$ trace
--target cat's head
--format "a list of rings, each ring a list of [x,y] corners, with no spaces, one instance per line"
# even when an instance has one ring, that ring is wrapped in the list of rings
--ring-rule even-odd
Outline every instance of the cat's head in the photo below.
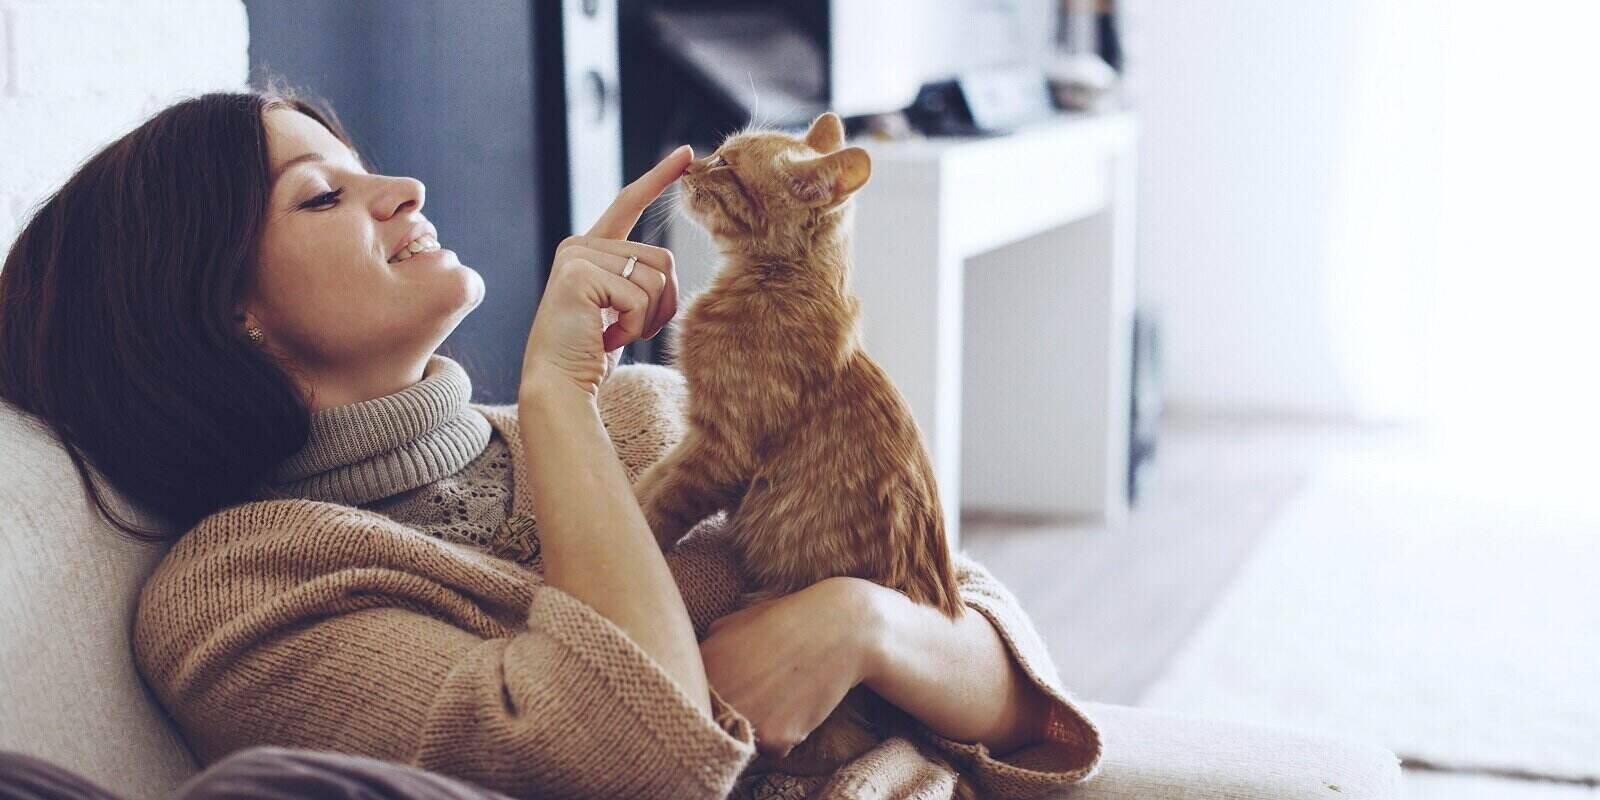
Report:
[[[731,136],[710,155],[692,162],[682,179],[684,203],[690,214],[718,239],[757,243],[801,241],[819,219],[838,212],[849,198],[866,183],[870,173],[870,158],[861,147],[844,147],[844,128],[838,115],[828,111],[817,118],[803,137],[775,131],[746,131]]]

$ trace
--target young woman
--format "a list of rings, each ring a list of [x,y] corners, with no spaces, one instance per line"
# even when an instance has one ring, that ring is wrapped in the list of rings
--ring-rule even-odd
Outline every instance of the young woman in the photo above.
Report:
[[[466,371],[435,350],[484,295],[484,283],[425,218],[422,182],[371,172],[330,110],[279,90],[203,96],[171,106],[93,157],[28,221],[0,271],[0,396],[50,424],[72,456],[96,504],[127,534],[161,538],[116,517],[89,479],[89,463],[122,493],[182,531],[142,594],[134,635],[136,662],[204,764],[256,744],[339,751],[424,767],[518,796],[857,796],[864,788],[948,796],[959,768],[989,797],[1043,796],[1087,777],[1099,761],[1099,734],[1060,688],[1046,651],[1014,598],[975,563],[959,562],[963,600],[977,612],[955,622],[876,585],[843,577],[737,612],[741,580],[713,520],[664,556],[646,526],[629,484],[682,434],[683,383],[671,368],[616,365],[621,346],[658,333],[678,309],[671,253],[625,239],[644,208],[686,169],[694,155],[684,146],[625,189],[594,228],[558,247],[526,347],[516,405],[474,405]],[[805,737],[855,684],[865,683],[926,726],[919,742],[892,741],[829,776],[792,776],[748,770],[757,749],[779,755]]]

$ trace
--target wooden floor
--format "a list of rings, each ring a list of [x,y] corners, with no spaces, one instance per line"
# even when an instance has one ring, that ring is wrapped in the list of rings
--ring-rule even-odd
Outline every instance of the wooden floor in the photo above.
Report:
[[[1322,459],[1336,452],[1390,446],[1405,433],[1391,430],[1290,421],[1191,418],[1165,421],[1153,480],[1129,520],[1117,526],[1008,518],[1005,514],[963,509],[961,548],[987,567],[1016,593],[1049,645],[1066,686],[1080,699],[1134,704],[1211,608],[1268,526]]]

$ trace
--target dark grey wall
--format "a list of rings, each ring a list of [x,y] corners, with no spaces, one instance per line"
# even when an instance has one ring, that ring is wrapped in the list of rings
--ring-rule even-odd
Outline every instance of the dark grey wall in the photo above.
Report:
[[[542,156],[535,107],[535,22],[531,3],[549,0],[476,0],[470,4],[421,0],[245,0],[249,17],[252,82],[259,84],[264,68],[329,100],[376,172],[414,176],[428,186],[424,213],[439,227],[441,240],[484,277],[487,293],[484,302],[460,324],[441,350],[462,363],[474,379],[474,400],[495,403],[515,402],[523,350],[548,269],[542,182],[551,169]]]

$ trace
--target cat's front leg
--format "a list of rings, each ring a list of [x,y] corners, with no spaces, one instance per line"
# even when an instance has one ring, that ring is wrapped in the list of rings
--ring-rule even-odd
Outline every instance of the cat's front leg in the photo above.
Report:
[[[649,528],[664,551],[670,549],[673,544],[687,532],[688,528],[671,521],[673,516],[667,513],[668,507],[676,504],[675,499],[667,496],[665,488],[672,483],[669,473],[673,468],[668,461],[664,460],[648,468],[634,485],[633,489]]]
[[[683,441],[661,460],[647,469],[634,486],[634,492],[650,528],[663,550],[669,550],[700,521],[724,508],[727,501],[729,480],[717,480],[727,472],[713,464],[692,437]]]

